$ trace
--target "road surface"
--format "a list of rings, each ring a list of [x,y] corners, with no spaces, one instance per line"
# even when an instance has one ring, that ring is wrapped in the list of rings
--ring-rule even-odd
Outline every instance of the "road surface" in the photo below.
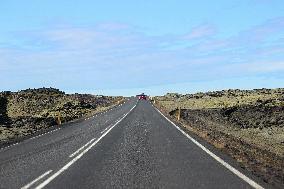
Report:
[[[167,119],[147,101],[139,101],[135,98],[131,98],[123,104],[108,111],[79,122],[67,124],[66,126],[40,136],[26,140],[15,145],[0,150],[0,188],[118,188],[236,188],[261,188],[262,183],[242,174],[236,166],[232,167],[213,153],[192,138],[181,131]]]

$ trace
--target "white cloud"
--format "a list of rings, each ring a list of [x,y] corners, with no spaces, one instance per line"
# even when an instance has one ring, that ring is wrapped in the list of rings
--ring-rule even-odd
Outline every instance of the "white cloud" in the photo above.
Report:
[[[131,87],[168,84],[182,82],[189,82],[199,80],[210,80],[218,78],[225,78],[260,73],[283,72],[283,56],[277,54],[283,51],[283,41],[278,43],[277,48],[270,44],[262,42],[248,45],[243,34],[241,35],[218,39],[214,36],[216,32],[215,27],[209,24],[201,25],[192,29],[188,35],[149,36],[135,28],[127,25],[111,23],[112,24],[102,24],[92,27],[58,27],[43,31],[32,31],[27,35],[15,36],[16,40],[28,42],[30,46],[37,44],[48,47],[34,50],[29,48],[22,47],[20,41],[17,48],[0,49],[0,70],[6,72],[0,75],[0,80],[5,81],[3,87],[11,85],[7,78],[27,78],[16,82],[21,86],[28,82],[32,85],[40,85],[43,81],[58,84],[57,86],[91,88],[95,86],[99,88]],[[258,29],[275,25],[281,28],[281,20],[269,21],[260,26],[254,27],[244,32],[252,31],[263,32],[268,35],[266,30]],[[168,47],[182,44],[181,48],[166,49],[164,43]],[[273,30],[274,33],[280,30]]]
[[[280,72],[284,71],[284,61],[280,61],[278,62],[257,62],[251,63],[247,65],[244,65],[243,68],[244,70],[248,70],[259,73],[264,72],[264,73],[273,72]]]

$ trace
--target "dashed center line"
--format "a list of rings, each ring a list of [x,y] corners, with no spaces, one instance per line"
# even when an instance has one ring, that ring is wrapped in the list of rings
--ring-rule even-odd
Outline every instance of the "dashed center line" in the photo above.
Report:
[[[101,134],[105,132],[110,126],[109,126],[102,131],[101,130]]]
[[[35,179],[31,182],[21,188],[22,189],[26,189],[30,188],[30,187],[41,179],[43,178],[52,172],[52,170],[50,170],[46,172]]]
[[[97,138],[94,138],[92,139],[83,146],[69,156],[69,157],[73,157],[77,154],[83,149],[95,140]]]
[[[85,144],[88,147],[83,150],[84,146],[83,146],[81,150],[80,149],[76,150],[79,151],[84,150],[80,153],[74,158],[60,169],[55,173],[48,178],[43,182],[36,187],[36,189],[41,189],[51,182],[54,179],[58,176],[63,172],[66,170],[74,163],[78,160],[93,147],[105,136],[118,124],[135,108],[137,104],[135,104],[130,110],[127,114],[126,114],[120,119],[104,133],[103,133],[101,137],[100,137],[90,145],[88,146],[88,144],[89,143]],[[92,140],[96,140],[94,139],[93,139],[89,142],[90,144]]]

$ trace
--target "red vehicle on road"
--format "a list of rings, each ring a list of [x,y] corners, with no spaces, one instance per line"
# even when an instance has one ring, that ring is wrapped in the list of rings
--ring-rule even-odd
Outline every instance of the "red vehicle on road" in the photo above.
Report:
[[[147,100],[147,96],[143,93],[139,95],[137,95],[137,96],[139,100]]]

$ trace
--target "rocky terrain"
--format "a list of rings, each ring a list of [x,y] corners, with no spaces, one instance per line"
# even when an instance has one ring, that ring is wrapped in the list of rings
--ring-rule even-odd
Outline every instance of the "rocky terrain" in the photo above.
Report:
[[[85,94],[66,94],[58,89],[50,88],[41,88],[37,89],[29,89],[16,92],[5,91],[0,93],[0,144],[6,143],[16,138],[32,134],[40,130],[59,124],[85,116],[91,115],[97,112],[105,110],[119,103],[124,100],[123,97],[114,97],[100,96]]]
[[[272,183],[277,187],[282,188],[284,185],[284,89],[257,89],[253,90],[228,90],[212,92],[182,95],[175,93],[170,93],[164,96],[154,98],[157,106],[175,119],[180,115],[180,123],[185,129],[196,134],[237,160],[242,166],[267,182]],[[179,112],[179,106],[181,109]]]

